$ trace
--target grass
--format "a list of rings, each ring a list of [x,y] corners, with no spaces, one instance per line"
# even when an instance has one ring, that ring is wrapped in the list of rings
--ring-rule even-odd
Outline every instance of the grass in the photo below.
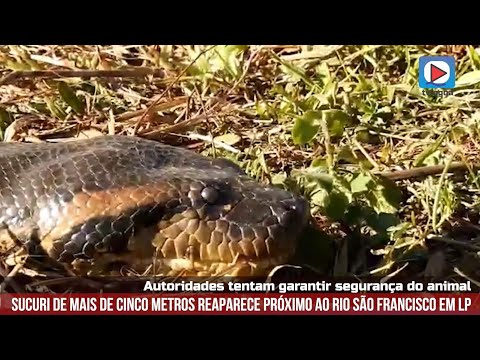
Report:
[[[474,171],[392,181],[376,175],[381,172],[461,161],[471,165],[476,164],[480,135],[480,49],[468,46],[228,46],[0,46],[0,136],[9,141],[55,141],[74,136],[94,136],[101,133],[138,135],[190,148],[207,155],[228,157],[238,163],[252,176],[260,181],[300,191],[310,200],[317,227],[302,239],[298,259],[323,272],[336,275],[376,275],[387,278],[404,274],[425,276],[478,279],[480,275],[478,252],[478,198],[480,183]],[[437,98],[423,95],[417,84],[418,58],[425,55],[453,55],[456,59],[457,86],[452,96]]]

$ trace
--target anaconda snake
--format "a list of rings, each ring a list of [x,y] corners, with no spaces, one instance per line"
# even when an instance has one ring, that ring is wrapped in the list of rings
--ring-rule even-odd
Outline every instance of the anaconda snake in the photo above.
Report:
[[[23,243],[32,253],[41,253],[54,260],[67,265],[76,273],[105,274],[119,266],[126,266],[141,272],[152,266],[177,271],[188,270],[201,274],[215,274],[234,264],[237,272],[247,267],[250,271],[263,271],[288,260],[295,250],[296,239],[309,218],[309,205],[302,197],[272,186],[266,186],[249,177],[237,166],[228,160],[208,158],[182,148],[165,145],[155,141],[126,136],[104,136],[95,138],[58,143],[0,143],[0,224],[4,225],[0,233],[0,252],[6,253],[14,241]]]

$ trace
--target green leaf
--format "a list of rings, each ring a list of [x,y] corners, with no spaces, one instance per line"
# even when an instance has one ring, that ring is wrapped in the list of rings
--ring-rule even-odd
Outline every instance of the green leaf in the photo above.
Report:
[[[262,119],[267,119],[272,116],[273,116],[274,112],[271,106],[265,101],[257,101],[255,105],[256,105],[256,112],[260,117]]]
[[[328,203],[325,209],[325,214],[329,217],[334,220],[338,220],[342,219],[346,211],[349,204],[349,200],[347,196],[343,193],[336,190],[333,190],[330,194]]]
[[[271,56],[277,61],[281,64],[281,68],[283,72],[291,77],[295,81],[302,81],[312,90],[318,92],[322,92],[320,86],[313,82],[310,78],[306,73],[305,70],[299,67],[288,61],[283,60],[277,55],[273,52],[271,52]]]
[[[317,111],[308,111],[301,117],[296,119],[295,123],[292,129],[292,134],[293,140],[295,145],[305,144],[311,141],[316,135],[319,129],[319,125],[317,120],[321,120],[321,113]]]
[[[311,162],[310,167],[315,168],[322,168],[328,170],[328,168],[327,159],[324,157],[320,157],[316,158]]]
[[[413,166],[416,167],[424,165],[425,160],[436,151],[441,145],[446,135],[446,131],[432,144],[419,154],[419,155],[413,162]]]
[[[355,131],[356,140],[362,143],[369,143],[370,141],[370,134],[368,130],[362,128]]]
[[[287,179],[287,175],[283,172],[279,173],[278,173],[272,176],[271,181],[272,184],[275,185],[279,185],[283,186],[285,183]]]
[[[357,78],[358,82],[357,87],[356,85],[355,91],[360,92],[365,92],[369,91],[373,89],[372,82],[364,77],[363,75],[357,75],[353,73],[352,74],[353,76]]]
[[[393,85],[387,85],[386,88],[386,98],[388,103],[391,104],[393,101],[396,89],[397,88]]]
[[[321,188],[317,188],[317,190],[311,195],[310,200],[311,204],[318,207],[323,208],[323,209],[327,207],[330,200],[329,194],[325,189]]]
[[[314,177],[314,179],[317,185],[322,187],[324,189],[329,192],[332,191],[333,187],[333,180],[334,180],[331,175],[324,173],[316,173]]]
[[[323,118],[326,122],[331,136],[342,136],[345,128],[350,121],[350,116],[343,111],[335,109],[327,110],[322,111]]]
[[[369,190],[368,186],[372,181],[371,177],[365,174],[361,173],[356,176],[353,179],[350,183],[351,191],[353,193],[360,193],[365,192]]]
[[[311,167],[305,170],[292,170],[291,176],[303,180],[301,181],[307,182],[309,186],[313,186],[316,189],[321,189],[325,190],[329,192],[333,189],[335,179],[330,174],[326,173],[324,169],[320,167]]]
[[[388,229],[397,225],[398,225],[398,219],[395,215],[387,213],[380,213],[376,214],[374,213],[366,219],[369,226],[370,226],[375,230],[379,232],[384,232],[386,233]]]
[[[394,182],[388,179],[381,178],[377,180],[375,187],[373,187],[371,191],[367,192],[365,195],[373,209],[378,213],[387,213],[391,214],[396,213],[401,204],[402,194],[401,192]]]
[[[215,51],[222,64],[218,67],[223,68],[229,72],[234,78],[238,78],[241,75],[242,71],[240,60],[240,56],[242,52],[246,50],[249,46],[226,45],[228,46],[218,46]]]
[[[321,80],[321,82],[325,84],[326,83],[330,80],[332,79],[328,64],[326,62],[322,62],[321,64],[315,67],[315,71],[318,76]]]
[[[406,232],[413,226],[410,222],[404,222],[398,224],[394,226],[389,227],[387,230],[389,232],[391,240],[397,240],[401,239]]]
[[[58,87],[59,93],[62,99],[79,115],[84,113],[84,105],[81,100],[77,97],[75,93],[67,84],[63,82],[59,82]]]
[[[0,130],[4,130],[13,120],[13,119],[10,113],[2,107],[0,107]]]
[[[468,54],[471,62],[474,69],[478,69],[480,66],[480,57],[476,50],[473,46],[469,46],[468,49]]]
[[[67,115],[63,109],[56,104],[54,100],[50,99],[46,99],[46,104],[49,110],[54,117],[58,117],[57,118],[62,120],[65,119],[66,115]]]
[[[380,213],[378,214],[372,214],[366,218],[367,222],[370,227],[376,231],[376,234],[369,238],[369,242],[370,246],[377,246],[382,244],[386,244],[391,239],[388,229],[398,224],[398,218],[394,215],[386,213]]]
[[[425,158],[422,165],[428,166],[433,165],[437,165],[439,164],[442,157],[442,152],[439,150],[437,150]]]
[[[456,82],[456,86],[470,86],[476,84],[480,82],[480,70],[476,70],[466,73],[459,77],[459,78]]]
[[[16,71],[20,71],[31,70],[29,65],[22,62],[13,61],[8,59],[7,61],[6,59],[6,64],[5,64],[7,68]]]
[[[379,136],[374,134],[365,127],[361,126],[360,126],[355,129],[355,136],[357,140],[361,143],[372,144],[378,144],[382,143],[382,142]]]
[[[339,161],[341,160],[345,162],[353,164],[357,164],[358,162],[357,158],[354,155],[353,151],[350,146],[347,145],[342,147],[337,155],[337,161]]]

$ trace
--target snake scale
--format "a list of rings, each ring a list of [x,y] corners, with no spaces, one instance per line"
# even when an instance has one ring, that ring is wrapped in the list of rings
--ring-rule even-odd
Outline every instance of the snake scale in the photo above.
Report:
[[[0,149],[0,252],[7,253],[13,243],[22,243],[29,252],[40,254],[70,269],[76,274],[109,274],[116,269],[127,267],[139,272],[154,268],[164,268],[171,272],[188,271],[200,274],[215,274],[233,267],[237,273],[263,271],[288,260],[295,250],[296,240],[310,217],[308,202],[300,196],[276,187],[264,185],[250,177],[235,164],[227,159],[206,157],[186,149],[132,136],[113,135],[58,143],[1,143]]]

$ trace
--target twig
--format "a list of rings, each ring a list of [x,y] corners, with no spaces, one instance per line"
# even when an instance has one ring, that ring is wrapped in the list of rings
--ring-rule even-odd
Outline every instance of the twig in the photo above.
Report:
[[[454,272],[471,282],[478,287],[480,287],[480,282],[477,281],[471,278],[464,273],[459,269],[456,267],[453,268]]]
[[[368,46],[346,57],[344,63],[346,64],[351,62],[358,57],[363,56],[364,54],[382,47],[383,45],[375,45],[373,46]]]
[[[237,149],[221,141],[217,140],[211,136],[207,136],[193,133],[188,135],[187,136],[191,139],[196,139],[212,143],[217,147],[229,151],[233,153],[240,153],[240,150]]]
[[[194,86],[195,93],[197,94],[199,103],[200,103],[201,108],[203,112],[206,117],[207,122],[209,122],[209,116],[207,111],[203,100],[202,99],[202,95],[198,89],[198,88],[195,83],[193,86]],[[215,125],[219,126],[218,124]]]
[[[188,100],[188,96],[182,96],[182,97],[174,99],[168,102],[160,104],[156,104],[151,110],[157,112],[167,110],[180,105],[186,104]],[[145,111],[144,108],[139,110],[123,113],[116,117],[116,121],[122,122],[142,115]]]
[[[445,165],[435,165],[431,166],[426,166],[404,170],[393,171],[377,173],[377,175],[383,176],[391,180],[402,180],[440,174],[445,170]],[[461,162],[452,162],[448,167],[448,172],[464,172],[469,170],[469,166],[465,163]],[[480,167],[480,164],[470,166],[473,168],[477,168]]]
[[[259,53],[259,50],[255,50],[257,51],[253,51],[250,56],[246,63],[245,68],[243,72],[239,78],[230,89],[227,93],[227,96],[231,94],[245,78],[252,63],[255,60]]]
[[[433,240],[443,242],[448,244],[461,246],[470,250],[475,251],[480,251],[480,246],[476,245],[474,245],[464,242],[456,240],[442,236],[429,236],[428,238],[429,240]]]
[[[78,77],[82,78],[101,77],[105,78],[110,77],[142,77],[150,75],[163,78],[165,75],[165,71],[161,69],[141,67],[137,67],[139,68],[108,70],[46,70],[24,71],[15,71],[10,73],[0,80],[0,86],[12,83],[19,78],[48,78],[52,79],[59,78],[69,78]]]
[[[384,283],[386,282],[395,276],[403,270],[410,264],[408,262],[403,265],[403,266],[391,273],[387,275],[380,280],[380,283]]]
[[[159,129],[150,131],[141,135],[147,138],[152,138],[154,139],[157,135],[165,133],[171,133],[179,131],[184,129],[187,127],[192,126],[197,124],[201,121],[206,119],[213,112],[213,108],[218,104],[215,104],[215,106],[208,110],[207,114],[202,114],[185,120],[176,124],[171,125],[164,128]]]
[[[162,92],[156,101],[152,102],[152,104],[146,109],[144,113],[137,122],[133,130],[133,135],[136,135],[140,126],[146,117],[151,113],[153,108],[165,95],[178,81],[188,70],[199,58],[207,52],[216,47],[218,45],[214,45],[202,51],[193,59],[188,66],[184,68],[174,80],[173,82],[168,85],[166,89]]]
[[[341,50],[346,45],[337,45],[335,46],[329,46],[323,51],[310,51],[298,54],[282,55],[282,59],[287,61],[302,60],[306,60],[315,59],[319,60],[326,59],[332,56],[337,51]]]
[[[389,270],[396,262],[397,261],[389,261],[388,263],[378,268],[371,270],[366,274],[373,275],[377,273],[381,272],[385,270]]]
[[[365,157],[372,165],[376,170],[377,168],[378,170],[379,166],[375,161],[369,154],[361,144],[354,138],[353,137],[352,141],[354,144],[360,151]]]
[[[143,137],[154,139],[157,135],[165,133],[169,133],[176,132],[189,126],[192,126],[197,124],[201,121],[206,119],[208,117],[204,114],[195,117],[189,118],[183,121],[176,124],[171,125],[164,128],[153,130],[142,134]]]
[[[385,132],[373,130],[373,132],[377,134],[382,136],[405,141],[420,143],[427,144],[431,144],[435,141],[431,140],[417,138],[414,138],[406,136],[392,134]]]

